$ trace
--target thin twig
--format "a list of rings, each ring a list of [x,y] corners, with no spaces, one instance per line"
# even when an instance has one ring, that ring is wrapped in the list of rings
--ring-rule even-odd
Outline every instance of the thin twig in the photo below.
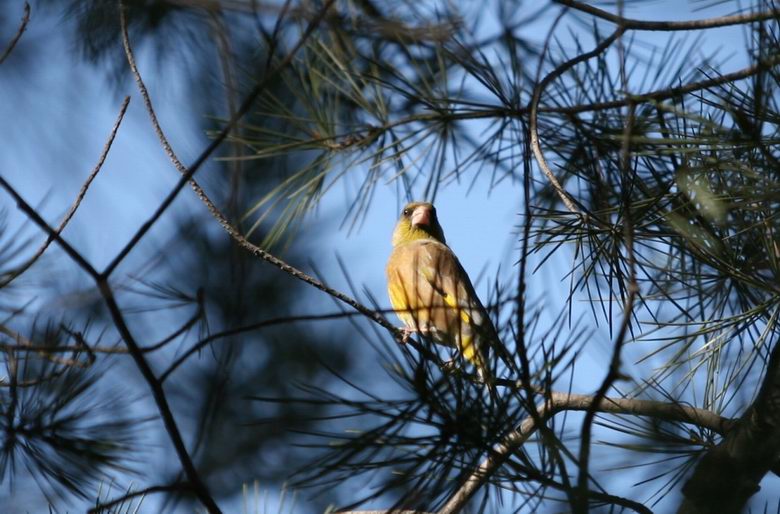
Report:
[[[305,29],[295,45],[280,63],[260,80],[215,138],[184,173],[172,190],[146,222],[142,225],[105,269],[102,274],[106,277],[110,275],[174,201],[183,187],[187,184],[198,170],[230,133],[238,122],[249,110],[259,96],[278,75],[291,63],[295,56],[318,26],[335,0],[327,0],[323,6]],[[128,59],[132,54],[130,47],[125,10],[122,0],[119,0],[120,6],[120,20],[123,42]],[[133,60],[131,68],[137,81],[140,76]]]
[[[92,508],[87,511],[88,514],[99,514],[125,502],[126,501],[141,496],[145,496],[149,494],[163,492],[180,492],[193,490],[191,485],[185,482],[173,483],[175,484],[151,486],[141,490],[129,492],[119,497],[109,501],[101,503]]]
[[[601,53],[613,43],[622,33],[622,29],[618,28],[615,32],[605,39],[591,51],[580,55],[560,65],[542,79],[535,87],[530,106],[529,127],[532,151],[542,171],[548,179],[561,200],[571,213],[581,214],[580,210],[576,207],[572,198],[564,189],[548,165],[540,146],[538,134],[538,113],[540,100],[546,86],[570,68]]]
[[[39,215],[4,178],[0,174],[0,186],[7,191],[17,204],[18,208],[22,211],[37,225],[42,229],[59,244],[68,256],[73,260],[96,281],[100,275],[94,267],[76,250],[54,229]]]
[[[60,234],[64,229],[72,218],[83,200],[89,187],[101,169],[106,159],[129,104],[130,100],[130,96],[126,96],[120,107],[119,113],[101,153],[97,163],[81,187],[74,201],[63,218],[60,224],[55,230],[55,234]],[[21,275],[31,267],[45,252],[50,245],[54,241],[54,237],[51,233],[31,258],[18,268],[12,271],[4,280],[0,281],[0,289],[6,286],[16,278]]]
[[[574,0],[553,0],[553,2],[567,6],[619,25],[628,30],[647,31],[678,31],[699,30],[723,27],[735,25],[742,25],[753,22],[770,20],[778,17],[779,12],[776,8],[770,11],[745,14],[730,15],[705,19],[685,21],[649,21],[626,18],[620,15],[613,14],[593,6]]]
[[[352,311],[340,311],[331,313],[311,314],[273,318],[212,334],[200,340],[187,350],[186,354],[194,353],[217,340],[239,334],[256,330],[270,326],[303,321],[321,321],[364,316],[362,312]],[[80,345],[58,345],[52,346],[32,343],[28,341],[21,344],[0,343],[0,351],[40,352],[45,354],[76,352],[86,349]],[[171,335],[156,343],[141,348],[142,353],[150,353],[161,349],[175,338],[191,327],[202,314],[196,313]],[[118,346],[93,346],[88,348],[90,352],[97,354],[128,354],[128,349]],[[392,309],[380,309],[373,311],[378,315],[398,312]],[[498,382],[505,387],[514,387],[515,382],[510,379]],[[167,370],[161,377],[161,382],[167,374],[174,370]],[[186,360],[183,355],[176,360]],[[0,332],[3,332],[3,325],[0,325]],[[173,367],[177,367],[182,363],[176,363]]]
[[[62,352],[50,352],[46,345],[34,344],[31,340],[7,326],[0,324],[0,333],[17,342],[17,344],[0,343],[0,350],[8,354],[12,354],[16,352],[33,352],[46,359],[54,363],[69,367],[73,366],[83,368],[89,367],[95,361],[91,351],[82,338],[78,340],[79,344],[68,348],[68,351],[77,354],[86,350],[89,362],[85,363],[75,358],[71,359],[61,357],[51,354],[56,353],[64,353]]]
[[[608,371],[596,393],[593,406],[586,411],[582,425],[579,456],[579,469],[575,499],[574,511],[581,514],[588,514],[588,498],[589,466],[592,430],[597,405],[620,376],[622,350],[630,327],[634,304],[639,291],[637,281],[633,241],[634,232],[631,214],[631,187],[629,182],[631,154],[631,140],[635,107],[629,100],[620,156],[622,184],[624,242],[629,272],[628,295],[624,303],[622,321],[614,345]],[[617,40],[620,65],[620,74],[623,91],[628,95],[628,85],[625,70],[625,55],[621,36],[624,28],[621,24],[619,28],[620,35]],[[622,1],[619,6],[622,12]]]
[[[210,213],[237,244],[247,250],[252,254],[273,265],[282,271],[320,290],[353,308],[392,333],[395,338],[400,341],[403,337],[398,329],[377,312],[363,305],[347,295],[329,287],[319,280],[290,265],[281,259],[253,244],[234,226],[209,197],[202,187],[192,178],[191,174],[178,158],[172,148],[157,118],[150,96],[136,65],[132,50],[127,39],[126,27],[124,27],[123,34],[126,56],[155,131],[164,150],[173,164],[189,183],[198,197],[204,204]],[[326,7],[333,3],[332,1],[327,3]]]
[[[25,0],[24,9],[24,13],[19,27],[16,34],[9,43],[3,53],[0,57],[0,63],[1,65],[10,54],[13,50],[23,34],[29,22],[30,18],[30,8],[29,3]]]

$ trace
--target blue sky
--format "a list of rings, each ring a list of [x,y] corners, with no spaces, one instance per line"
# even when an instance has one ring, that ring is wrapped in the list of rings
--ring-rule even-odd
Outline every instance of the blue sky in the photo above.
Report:
[[[99,268],[108,263],[179,178],[157,141],[134,85],[129,80],[115,89],[104,72],[75,58],[70,35],[58,18],[38,16],[34,4],[33,19],[20,45],[20,51],[9,59],[24,57],[30,61],[19,67],[0,67],[0,121],[0,141],[4,141],[0,159],[0,171],[32,205],[41,204],[48,221],[56,220],[64,213],[98,157],[125,94],[132,95],[131,104],[108,160],[65,235]],[[482,180],[472,187],[470,177],[447,187],[437,196],[437,210],[449,243],[473,279],[483,270],[491,280],[500,268],[502,281],[512,281],[518,255],[515,228],[520,222],[522,184],[506,180],[491,188]],[[305,237],[317,247],[317,261],[328,284],[341,290],[349,290],[337,264],[337,255],[351,264],[351,279],[388,305],[385,292],[384,265],[390,250],[390,236],[401,204],[394,184],[381,185],[361,227],[353,232],[338,228],[350,202],[350,191],[338,186],[326,195],[316,213],[306,220]],[[188,103],[180,68],[172,61],[158,67],[148,49],[137,49],[137,58],[164,128],[182,162],[191,162],[209,141],[197,126],[200,118],[211,113],[193,112]],[[529,279],[529,297],[545,297],[551,306],[562,306],[570,255],[565,250]],[[700,2],[658,1],[643,2],[626,10],[627,17],[682,20],[725,14],[729,5],[697,12]],[[609,336],[602,326],[578,370],[575,384],[583,393],[596,386],[606,372],[603,363]],[[718,29],[707,34],[700,46],[703,54],[722,47],[724,56],[733,53],[723,70],[739,69],[744,64],[744,38],[739,29]],[[176,224],[176,218],[166,217],[153,229],[144,245],[147,250],[165,239]],[[203,205],[186,189],[173,206],[177,212],[205,212]],[[332,300],[314,292],[301,310],[308,312],[332,312]],[[549,16],[536,25],[532,37],[541,40],[551,20]],[[21,12],[22,1],[5,0],[2,5],[7,12]],[[22,221],[5,195],[0,205],[12,212],[12,224]],[[642,32],[640,39],[661,44],[666,36]],[[486,35],[498,26],[495,20],[486,19],[480,24]],[[486,297],[489,279],[476,284],[481,297]],[[199,178],[206,183],[213,168],[199,171]],[[579,24],[567,22],[576,33],[585,33]],[[308,271],[306,262],[291,263]],[[53,259],[55,269],[63,264]]]

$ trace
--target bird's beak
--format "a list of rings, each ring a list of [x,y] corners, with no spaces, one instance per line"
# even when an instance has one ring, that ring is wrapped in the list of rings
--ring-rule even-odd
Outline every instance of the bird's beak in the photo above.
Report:
[[[412,214],[411,219],[412,226],[423,226],[430,227],[431,223],[431,209],[424,207],[417,207]]]

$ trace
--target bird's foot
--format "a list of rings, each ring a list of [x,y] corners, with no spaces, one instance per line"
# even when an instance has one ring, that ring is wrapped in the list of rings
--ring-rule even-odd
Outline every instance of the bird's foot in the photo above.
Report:
[[[428,327],[412,328],[404,326],[399,328],[401,335],[401,343],[404,344],[408,343],[409,340],[413,334],[420,334],[424,336],[428,336],[434,333],[434,331]]]
[[[400,339],[401,344],[405,344],[409,342],[409,340],[413,334],[417,332],[417,330],[415,329],[404,326],[405,327],[400,327],[399,329],[401,333],[401,341]]]
[[[459,374],[462,370],[457,358],[453,358],[446,361],[442,364],[441,368],[444,373],[451,374]]]

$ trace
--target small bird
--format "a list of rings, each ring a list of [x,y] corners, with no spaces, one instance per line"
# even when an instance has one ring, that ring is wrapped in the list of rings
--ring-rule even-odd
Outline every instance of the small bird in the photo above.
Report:
[[[475,367],[480,378],[489,385],[493,381],[487,358],[488,349],[495,351],[509,365],[509,357],[485,309],[479,300],[469,277],[453,252],[447,245],[443,231],[438,221],[435,208],[431,203],[413,202],[404,207],[393,233],[392,241],[393,249],[386,267],[389,297],[393,308],[405,326],[404,330],[406,337],[415,332],[428,335],[437,343],[455,347],[463,358]]]

